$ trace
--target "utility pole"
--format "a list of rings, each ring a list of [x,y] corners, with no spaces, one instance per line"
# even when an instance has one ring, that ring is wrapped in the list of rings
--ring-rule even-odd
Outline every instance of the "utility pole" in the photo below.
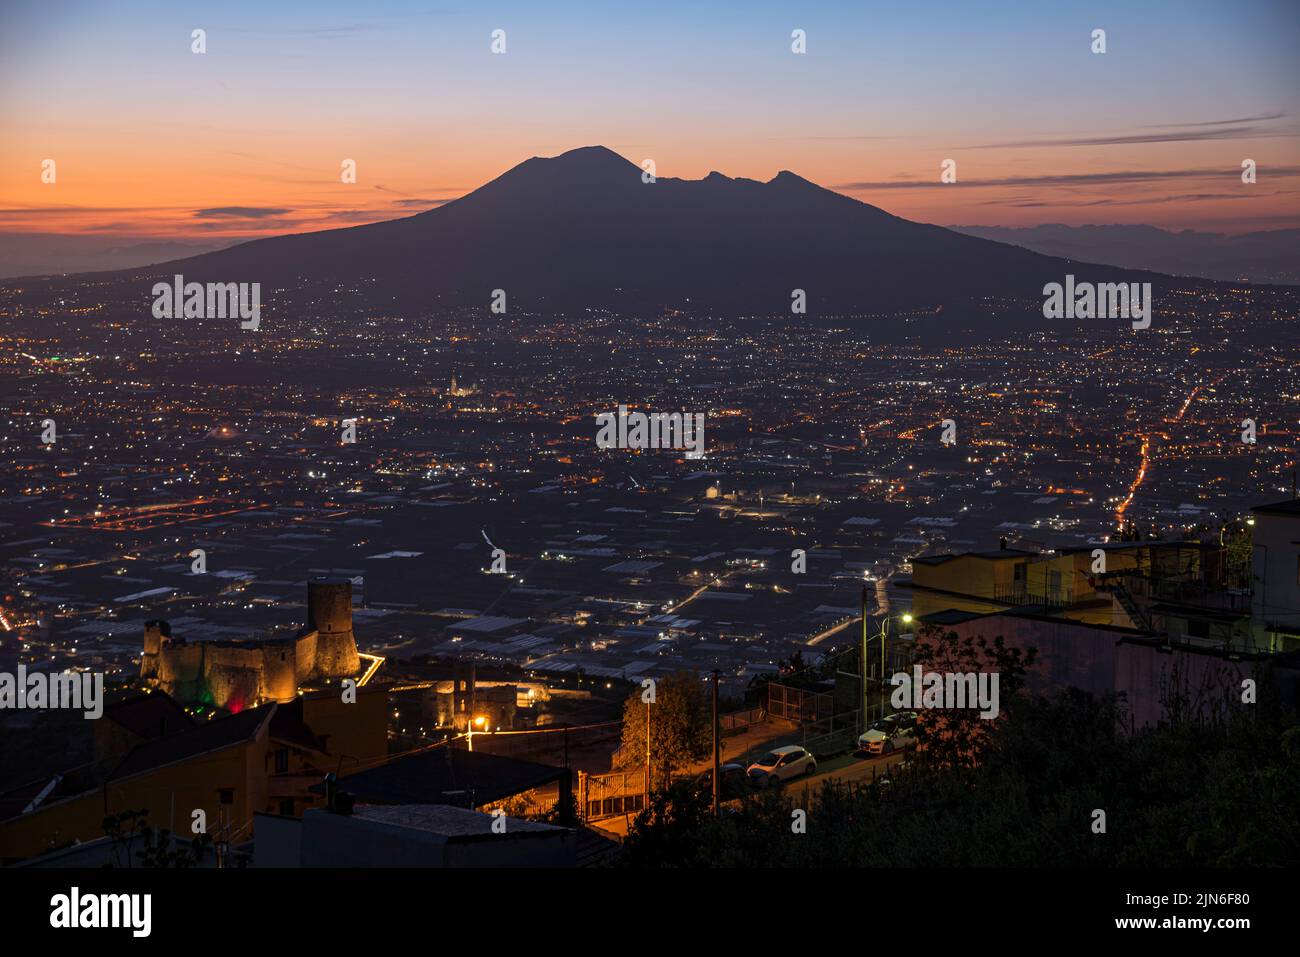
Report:
[[[476,664],[471,663],[469,689],[470,703],[467,723],[468,737],[468,751],[473,752],[473,729],[475,720],[476,698]]]
[[[651,779],[651,703],[647,698],[646,705],[646,716],[645,720],[646,736],[644,790],[644,806],[648,809],[649,803]]]
[[[713,743],[712,808],[715,818],[719,813],[720,761],[719,718],[718,709],[719,687],[719,672],[716,668],[712,674],[712,721]]]
[[[887,617],[883,620],[880,634],[881,646],[881,664],[880,679],[882,690],[882,717],[883,715],[883,689],[885,684],[886,666],[886,642],[889,625],[889,618]]]
[[[865,730],[868,704],[867,679],[868,639],[867,594],[867,586],[864,579],[861,592],[861,605],[862,627],[860,662],[861,702],[861,714],[862,726]]]
[[[227,866],[226,856],[228,847],[224,806],[218,808],[218,825],[217,838],[214,842],[215,867],[224,870]]]

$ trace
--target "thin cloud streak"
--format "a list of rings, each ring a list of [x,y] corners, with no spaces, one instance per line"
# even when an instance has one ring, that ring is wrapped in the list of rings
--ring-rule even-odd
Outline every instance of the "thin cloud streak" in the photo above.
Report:
[[[197,218],[241,218],[256,219],[281,216],[293,212],[293,208],[248,207],[239,206],[229,206],[194,210],[193,215]]]
[[[1039,176],[960,180],[955,184],[944,184],[936,178],[932,180],[901,180],[856,182],[837,185],[835,189],[848,191],[903,189],[953,189],[955,185],[973,188],[1078,186],[1158,182],[1172,180],[1221,177],[1240,177],[1240,167],[1227,167],[1156,171],[1115,171],[1098,173],[1054,174]],[[1274,177],[1288,177],[1300,175],[1300,166],[1260,167],[1261,172]]]
[[[1300,134],[1294,131],[1273,129],[1251,125],[1233,127],[1201,129],[1197,130],[1183,129],[1175,132],[1059,138],[1044,140],[1023,140],[950,147],[956,150],[1014,148],[1064,147],[1153,144],[1162,143],[1267,138],[1295,137]]]
[[[1284,118],[1287,114],[1280,112],[1275,112],[1231,119],[1188,123],[1162,124],[1151,124],[1141,128],[1152,129],[1165,129],[1188,128],[1218,126],[1225,126],[1268,121]]]

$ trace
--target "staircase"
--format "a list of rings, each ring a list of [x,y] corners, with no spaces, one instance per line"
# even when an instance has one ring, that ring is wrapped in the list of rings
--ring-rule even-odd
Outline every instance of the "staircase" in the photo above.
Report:
[[[1135,627],[1145,631],[1153,631],[1151,621],[1144,610],[1138,605],[1132,595],[1121,581],[1114,580],[1105,584],[1098,584],[1097,591],[1110,593],[1115,597]]]

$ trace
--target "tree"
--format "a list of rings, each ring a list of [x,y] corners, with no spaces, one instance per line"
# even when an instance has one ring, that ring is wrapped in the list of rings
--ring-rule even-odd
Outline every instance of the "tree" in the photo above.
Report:
[[[625,700],[621,744],[616,766],[621,770],[643,768],[645,763],[647,710],[649,711],[650,731],[651,773],[658,780],[666,784],[672,772],[708,756],[712,744],[709,710],[703,685],[693,673],[680,672],[634,692]]]
[[[1036,657],[1036,649],[1021,650],[1007,647],[1001,635],[989,640],[981,636],[963,638],[953,631],[944,631],[936,626],[924,626],[916,642],[914,662],[922,668],[923,673],[996,675],[999,717],[1004,716],[1012,706]],[[917,731],[917,753],[920,760],[934,767],[960,769],[974,767],[989,740],[995,719],[982,717],[976,706],[956,710],[923,708],[918,712]]]
[[[1225,574],[1228,587],[1239,588],[1249,588],[1252,582],[1253,542],[1253,529],[1244,523],[1234,523],[1225,527],[1226,533],[1223,537],[1226,547],[1226,567]]]
[[[109,856],[104,867],[132,867],[137,865],[153,868],[186,868],[198,866],[212,840],[206,833],[195,837],[188,844],[174,847],[171,832],[165,828],[160,829],[149,827],[147,823],[148,810],[141,809],[124,811],[104,818],[103,829],[111,841]],[[138,838],[142,846],[136,852],[135,843]]]
[[[1071,688],[1048,697],[1023,694],[1005,718],[993,722],[978,765],[953,768],[914,764],[887,787],[826,781],[814,801],[801,803],[807,827],[797,834],[790,825],[798,796],[787,791],[762,791],[714,819],[704,797],[680,785],[657,793],[629,833],[620,864],[629,866],[796,867],[1300,867],[1300,830],[1294,825],[1294,808],[1300,804],[1300,728],[1293,707],[1284,707],[1270,684],[1261,683],[1260,701],[1208,717],[1185,715],[1132,731],[1122,702],[1113,695],[1098,697]],[[1105,835],[1093,831],[1095,810],[1105,811]]]
[[[791,655],[788,660],[783,660],[778,663],[779,673],[783,676],[795,674],[803,671],[807,666],[803,656],[802,649],[796,649]]]
[[[834,678],[837,668],[843,665],[842,659],[858,655],[857,645],[834,649],[823,655],[814,663],[807,662],[801,649],[796,649],[788,659],[780,659],[777,664],[778,670],[777,675],[757,674],[750,679],[745,699],[746,705],[765,705],[768,699],[768,686],[773,682],[787,686],[808,689]],[[855,662],[851,667],[858,668]]]

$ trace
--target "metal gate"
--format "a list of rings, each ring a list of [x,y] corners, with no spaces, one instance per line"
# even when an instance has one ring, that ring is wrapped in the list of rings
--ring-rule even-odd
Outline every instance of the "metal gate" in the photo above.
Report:
[[[590,774],[578,771],[579,794],[578,798],[579,814],[584,821],[595,821],[601,819],[638,813],[645,808],[645,775],[643,770]]]

